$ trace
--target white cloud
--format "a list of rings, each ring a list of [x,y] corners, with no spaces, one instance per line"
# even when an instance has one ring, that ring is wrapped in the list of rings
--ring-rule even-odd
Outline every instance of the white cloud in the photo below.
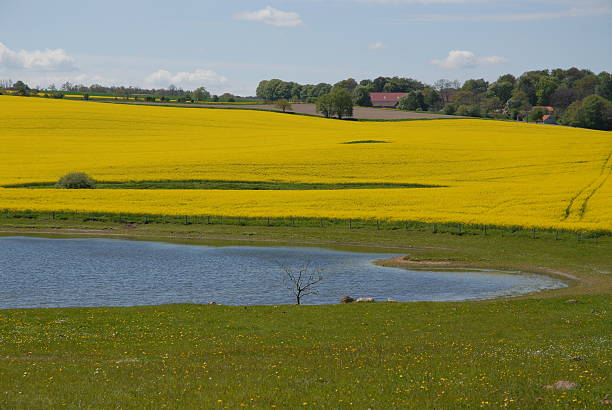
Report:
[[[377,41],[379,42],[376,42],[369,44],[368,48],[371,50],[381,50],[387,47],[385,45],[383,42]]]
[[[235,15],[235,19],[240,20],[261,22],[270,25],[280,27],[295,27],[304,25],[298,13],[281,11],[269,6],[265,8],[257,11],[239,13]]]
[[[505,57],[493,56],[482,57],[476,56],[472,51],[451,50],[446,58],[440,60],[438,59],[431,61],[431,63],[447,69],[456,69],[471,68],[483,65],[492,65],[502,63],[508,61]]]
[[[154,86],[165,87],[171,84],[187,88],[203,86],[215,86],[223,84],[227,82],[227,78],[224,77],[211,70],[197,69],[192,72],[178,72],[174,73],[161,69],[156,72],[151,74],[145,79],[145,83],[150,86]]]
[[[46,70],[61,71],[70,71],[75,69],[74,59],[68,55],[63,49],[46,49],[43,51],[37,50],[31,51],[23,50],[17,51],[10,48],[0,42],[0,67],[19,69]]]

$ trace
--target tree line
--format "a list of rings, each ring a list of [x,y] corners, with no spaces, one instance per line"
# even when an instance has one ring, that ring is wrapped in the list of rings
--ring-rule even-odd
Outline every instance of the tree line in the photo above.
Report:
[[[494,83],[481,79],[471,79],[462,83],[444,79],[428,84],[410,78],[396,77],[382,77],[357,81],[351,78],[332,84],[303,85],[278,79],[260,81],[256,94],[259,99],[266,101],[276,101],[280,99],[296,102],[307,102],[316,103],[321,97],[332,94],[337,96],[340,89],[349,94],[353,104],[360,106],[371,106],[370,92],[404,92],[408,94],[400,100],[397,108],[410,111],[434,111],[454,115],[539,122],[545,114],[551,114],[559,124],[605,130],[612,130],[612,74],[604,71],[598,74],[586,69],[573,68],[563,69],[528,71],[517,77],[511,74],[501,75]],[[554,108],[551,113],[547,107]]]
[[[167,88],[157,88],[150,89],[137,87],[113,86],[105,86],[98,84],[93,84],[89,86],[67,82],[59,86],[52,84],[47,87],[31,87],[22,81],[18,81],[14,82],[10,80],[0,80],[0,89],[15,91],[19,95],[25,96],[37,93],[42,93],[54,98],[61,98],[68,93],[76,93],[89,96],[90,95],[109,96],[128,99],[136,97],[140,97],[144,100],[157,98],[163,100],[175,99],[181,102],[199,101],[206,102],[224,102],[249,101],[256,100],[252,97],[243,97],[228,93],[224,93],[220,95],[213,95],[204,87],[199,87],[193,90],[185,90],[170,84]]]

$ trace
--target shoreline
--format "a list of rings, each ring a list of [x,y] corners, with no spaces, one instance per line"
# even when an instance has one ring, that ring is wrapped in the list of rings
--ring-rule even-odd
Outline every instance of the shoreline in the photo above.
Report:
[[[499,265],[474,261],[466,261],[458,262],[446,260],[410,260],[409,252],[418,250],[443,251],[453,251],[453,248],[425,246],[392,246],[380,244],[365,244],[288,240],[241,238],[237,237],[229,238],[218,238],[201,235],[183,235],[179,234],[169,235],[122,232],[111,233],[107,230],[91,229],[68,229],[42,230],[33,228],[27,229],[8,229],[0,227],[0,236],[15,236],[81,238],[97,238],[174,243],[178,242],[192,245],[211,246],[259,246],[320,247],[326,249],[342,251],[368,253],[403,253],[402,255],[381,259],[373,260],[372,264],[383,267],[400,268],[423,270],[428,268],[438,270],[446,268],[453,270],[489,270],[503,272],[515,272],[519,274],[531,274],[548,276],[560,280],[565,286],[554,289],[544,289],[518,295],[508,295],[489,298],[464,300],[459,302],[475,302],[530,298],[544,298],[558,296],[559,291],[568,290],[574,290],[581,285],[593,284],[584,278],[561,270],[545,266],[529,266],[518,269],[512,269]]]

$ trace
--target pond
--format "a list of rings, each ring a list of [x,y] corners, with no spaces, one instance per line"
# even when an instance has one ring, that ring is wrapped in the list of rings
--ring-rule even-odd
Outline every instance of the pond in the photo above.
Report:
[[[231,305],[270,305],[294,303],[294,299],[283,283],[283,267],[297,269],[308,263],[323,271],[324,280],[318,286],[319,294],[308,296],[303,302],[307,304],[335,304],[344,295],[355,297],[374,297],[378,302],[392,298],[398,301],[457,301],[523,294],[545,289],[565,287],[563,282],[546,276],[487,271],[455,272],[428,271],[381,267],[373,264],[374,260],[396,256],[388,253],[358,253],[307,247],[206,246],[96,238],[58,239],[31,237],[0,237],[0,308],[23,308],[150,305],[174,303],[205,303],[214,302]]]

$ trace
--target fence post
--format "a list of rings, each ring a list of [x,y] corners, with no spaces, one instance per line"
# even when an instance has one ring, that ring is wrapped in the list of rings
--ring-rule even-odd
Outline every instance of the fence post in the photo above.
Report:
[[[379,220],[375,221],[377,222],[377,230],[380,230],[380,221]]]
[[[352,229],[352,221],[353,220],[349,219],[349,229]]]
[[[536,228],[534,228],[536,227],[532,228],[532,239],[535,239],[536,237]]]

